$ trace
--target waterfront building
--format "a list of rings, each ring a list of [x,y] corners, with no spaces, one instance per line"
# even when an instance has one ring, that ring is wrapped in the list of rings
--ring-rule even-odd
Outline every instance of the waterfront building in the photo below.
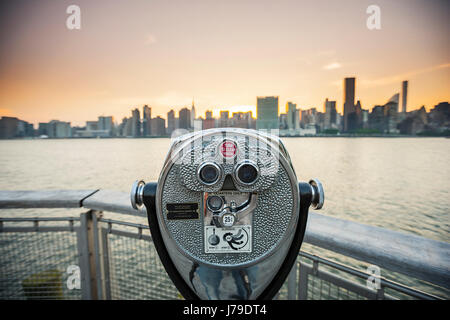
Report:
[[[194,124],[193,122],[194,126],[193,127],[194,131],[201,131],[203,128],[203,120],[200,116],[199,118],[194,119]]]
[[[295,121],[296,107],[297,105],[296,104],[291,102],[287,102],[286,105],[286,120],[287,128],[288,130],[292,130],[295,129]]]
[[[48,137],[51,138],[67,138],[72,137],[72,133],[71,126],[70,122],[65,122],[57,120],[53,120],[48,123]]]
[[[151,134],[151,108],[147,106],[149,105],[144,105],[143,109],[142,128],[142,135],[145,136],[150,136]]]
[[[315,128],[316,122],[316,114],[317,112],[316,108],[312,108],[305,110],[301,110],[301,120],[300,122],[301,128],[305,128],[308,126],[314,126]]]
[[[344,78],[344,101],[343,105],[344,125],[344,132],[348,132],[349,130],[349,117],[351,113],[355,112],[355,79],[354,77]],[[352,118],[356,117],[353,114]]]
[[[195,128],[194,123],[195,118],[196,120],[196,112],[195,108],[194,99],[193,99],[190,112],[190,126],[191,128]]]
[[[212,111],[209,111],[209,110],[205,112],[205,118],[203,121],[203,128],[204,130],[208,129],[215,128],[215,120],[212,115]]]
[[[140,114],[139,109],[135,108],[137,109],[132,110],[131,125],[131,135],[134,137],[140,137],[141,135],[141,127]]]
[[[40,122],[38,124],[38,136],[49,136],[49,127],[48,123]]]
[[[300,109],[296,109],[295,111],[294,118],[294,128],[295,130],[299,130],[300,128],[300,111],[301,111]]]
[[[408,85],[408,81],[403,81],[402,84],[402,109],[401,111],[404,115],[407,111],[407,101]]]
[[[265,130],[277,129],[279,128],[278,105],[278,96],[269,96],[265,97],[257,97],[257,114],[256,129],[267,129]]]
[[[179,111],[179,128],[181,129],[185,129],[187,130],[191,128],[191,112],[188,108],[184,108]]]
[[[279,129],[282,130],[287,130],[288,128],[287,114],[285,113],[281,113],[279,116]]]
[[[389,100],[385,105],[384,111],[385,113],[385,133],[399,133],[399,130],[397,129],[398,119],[399,93],[395,93]]]
[[[123,137],[132,137],[132,118],[130,118],[124,117],[120,126],[120,135]]]
[[[324,129],[337,129],[337,118],[336,101],[331,101],[327,99],[325,100],[324,107]]]
[[[16,137],[17,132],[17,128],[19,119],[15,117],[2,117],[0,120],[0,138],[3,139],[10,139]]]
[[[232,115],[231,122],[231,126],[234,127],[239,128],[243,128],[247,129],[251,127],[252,112],[234,112]]]
[[[100,130],[107,131],[110,137],[114,135],[114,120],[113,116],[99,116],[98,119],[98,129]]]
[[[379,105],[374,106],[374,107],[369,115],[369,127],[374,130],[379,131],[379,133],[384,133],[385,129],[385,123],[384,116],[385,110],[384,112],[385,107],[380,105]]]
[[[155,117],[157,118],[152,118],[150,128],[151,126],[151,135],[154,136],[163,136],[166,134],[165,127],[165,119],[164,119],[159,116]]]
[[[177,128],[176,125],[175,113],[173,109],[167,113],[167,134],[170,135],[171,135],[173,131]]]
[[[219,127],[229,127],[229,112],[227,111],[221,111],[220,114],[219,123]]]

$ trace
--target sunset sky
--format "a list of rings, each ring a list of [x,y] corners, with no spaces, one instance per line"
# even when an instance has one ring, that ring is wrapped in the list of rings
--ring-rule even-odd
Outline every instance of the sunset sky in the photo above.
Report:
[[[402,80],[409,80],[408,111],[425,105],[428,110],[441,101],[450,101],[450,1],[381,0],[301,1],[194,0],[90,1],[19,0],[0,4],[0,116],[14,116],[36,124],[54,119],[69,121],[74,125],[83,125],[86,120],[95,120],[100,115],[112,115],[118,123],[133,108],[147,104],[152,107],[152,116],[160,115],[164,117],[172,107],[177,111],[195,99],[198,115],[211,108],[217,116],[220,110],[242,111],[255,110],[256,96],[276,95],[280,97],[280,112],[284,112],[286,101],[293,101],[302,109],[315,107],[322,111],[325,99],[337,100],[337,110],[342,111],[343,77],[356,76],[356,97],[365,109],[384,103],[395,93],[400,92]],[[81,30],[67,30],[66,25],[66,9],[71,3],[81,7]],[[376,3],[381,9],[381,30],[370,30],[366,27],[367,7]]]

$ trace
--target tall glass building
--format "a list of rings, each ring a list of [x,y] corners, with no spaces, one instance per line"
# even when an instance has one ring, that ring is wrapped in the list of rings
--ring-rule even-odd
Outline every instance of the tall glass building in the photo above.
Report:
[[[279,129],[278,104],[278,97],[271,96],[269,97],[257,97],[257,114],[256,129]]]

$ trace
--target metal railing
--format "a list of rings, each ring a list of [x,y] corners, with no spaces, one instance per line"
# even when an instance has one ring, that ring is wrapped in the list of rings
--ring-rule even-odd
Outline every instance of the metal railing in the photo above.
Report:
[[[164,270],[153,245],[148,226],[144,224],[106,218],[107,212],[131,214],[136,217],[145,217],[145,212],[132,209],[127,194],[118,192],[93,190],[58,193],[54,191],[27,193],[0,191],[0,208],[49,208],[62,207],[66,208],[83,207],[89,210],[76,217],[29,218],[7,217],[0,218],[0,299],[177,299],[181,297]],[[407,284],[378,277],[379,288],[372,289],[365,284],[374,275],[348,265],[302,251],[287,281],[278,294],[277,299],[430,299],[449,298],[449,244],[318,215],[312,213],[304,240],[315,247],[321,247],[343,256],[355,258],[363,264],[372,263],[375,258],[363,259],[372,252],[378,258],[376,265],[392,272],[393,277],[398,274]],[[399,258],[389,259],[393,252],[387,252],[383,241],[373,244],[362,253],[357,250],[361,244],[344,245],[349,228],[358,235],[363,244],[371,236],[360,231],[368,228],[373,232],[381,232],[391,240],[395,237],[396,248],[391,249],[399,254],[405,265],[396,268]],[[419,248],[426,247],[426,251],[421,252],[422,260],[414,262],[414,252],[401,246],[412,237],[420,242],[410,243],[408,247]],[[341,224],[346,224],[345,232],[340,230],[340,236],[335,237],[336,232],[327,232],[331,222],[336,229]],[[416,287],[415,283],[425,283],[427,291]]]

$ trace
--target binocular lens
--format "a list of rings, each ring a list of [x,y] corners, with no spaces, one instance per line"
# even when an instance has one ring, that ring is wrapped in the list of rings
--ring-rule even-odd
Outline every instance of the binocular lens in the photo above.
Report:
[[[199,176],[201,181],[207,184],[211,184],[217,181],[219,177],[219,168],[216,166],[212,164],[206,164],[200,169]]]
[[[243,164],[238,168],[237,173],[237,177],[242,183],[249,184],[255,182],[258,177],[258,171],[256,167],[254,165],[250,164]]]
[[[221,197],[217,196],[209,196],[207,200],[207,205],[211,211],[216,211],[221,209],[223,204],[223,201]]]

